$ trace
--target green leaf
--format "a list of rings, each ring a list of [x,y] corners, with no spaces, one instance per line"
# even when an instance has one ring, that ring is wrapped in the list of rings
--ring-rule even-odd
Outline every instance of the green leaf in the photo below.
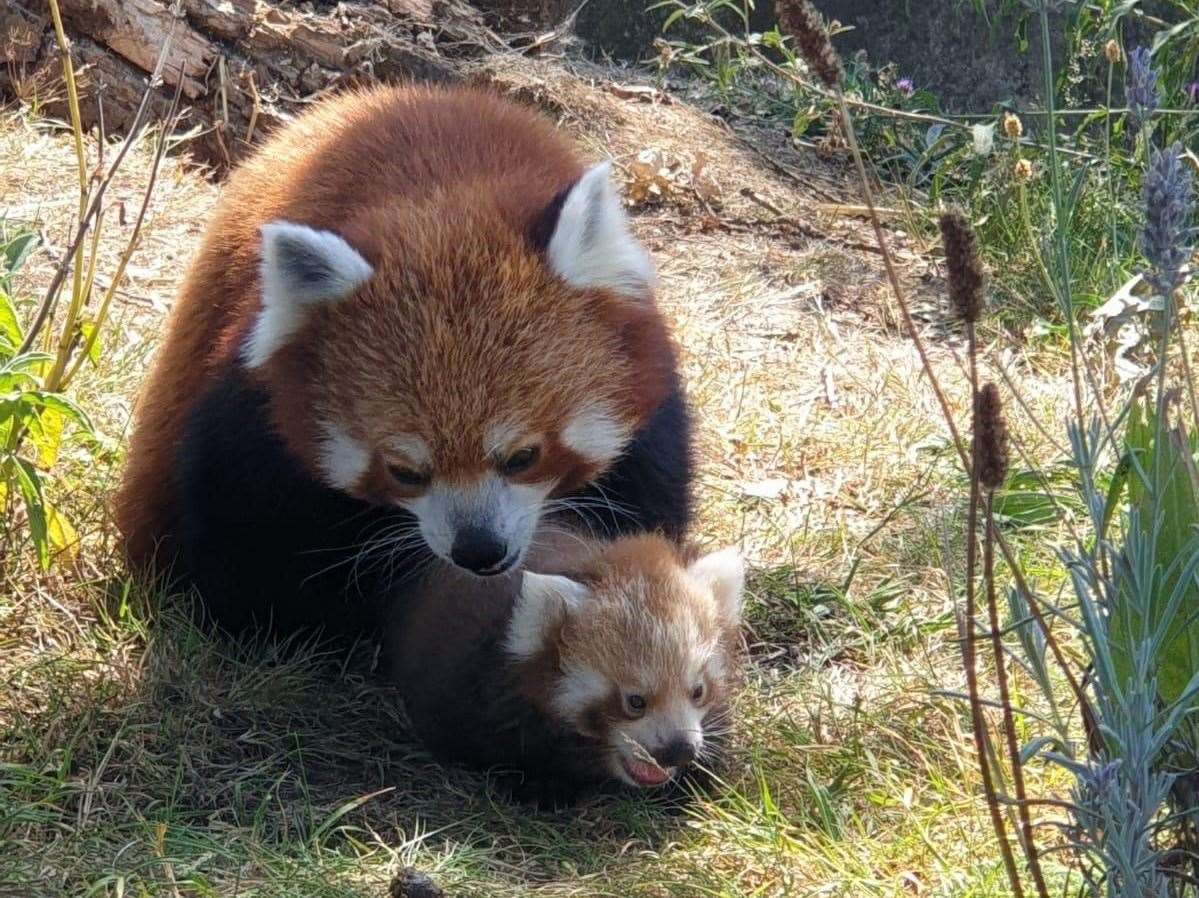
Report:
[[[1199,620],[1193,613],[1199,606],[1199,584],[1194,576],[1199,557],[1199,473],[1196,469],[1191,441],[1182,430],[1163,422],[1160,427],[1155,416],[1138,402],[1131,407],[1126,433],[1127,464],[1126,483],[1128,507],[1140,510],[1135,537],[1146,546],[1139,553],[1152,553],[1152,571],[1147,583],[1126,569],[1116,577],[1115,604],[1109,618],[1109,633],[1116,676],[1125,684],[1133,674],[1132,661],[1139,646],[1148,644],[1152,652],[1159,693],[1165,705],[1178,701],[1199,669]]]
[[[54,357],[46,353],[31,351],[8,359],[0,368],[0,375],[15,373],[28,373],[35,376],[40,375],[42,366],[53,361]]]
[[[30,533],[40,565],[44,571],[49,567],[49,546],[46,515],[40,478],[32,464],[19,457],[13,457],[13,470],[18,490],[22,495],[29,523]]]
[[[56,412],[88,433],[94,433],[94,428],[90,418],[82,408],[62,394],[40,391],[30,391],[23,395],[28,403]]]
[[[16,347],[20,345],[22,338],[22,331],[13,300],[6,291],[0,288],[0,346],[7,346],[9,352],[15,351]]]
[[[0,280],[7,282],[10,276],[18,270],[37,246],[39,241],[37,233],[32,231],[24,231],[19,233],[5,244],[2,249],[4,268]]]
[[[101,343],[96,331],[96,324],[92,321],[83,321],[79,326],[81,341],[87,349],[87,356],[94,368],[99,365],[101,354]]]
[[[1166,44],[1176,39],[1187,32],[1192,30],[1199,31],[1199,16],[1187,18],[1168,29],[1160,30],[1155,34],[1152,46],[1151,53],[1155,54]]]

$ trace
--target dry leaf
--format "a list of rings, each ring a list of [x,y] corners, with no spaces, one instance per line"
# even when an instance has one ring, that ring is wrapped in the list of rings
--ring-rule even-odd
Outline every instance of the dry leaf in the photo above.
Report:
[[[679,157],[668,156],[659,150],[650,148],[640,152],[635,160],[626,167],[631,180],[625,193],[630,206],[650,205],[687,195],[689,188],[705,207],[719,202],[720,188],[706,172],[708,158],[700,152],[689,165]]]

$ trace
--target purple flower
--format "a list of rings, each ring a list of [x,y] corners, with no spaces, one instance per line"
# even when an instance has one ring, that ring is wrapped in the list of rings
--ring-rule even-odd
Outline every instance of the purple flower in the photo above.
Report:
[[[1138,47],[1129,54],[1126,90],[1126,97],[1133,125],[1138,130],[1143,127],[1156,112],[1158,104],[1158,98],[1156,90],[1157,72],[1152,68],[1150,51],[1143,47]]]
[[[1192,103],[1199,103],[1199,80],[1188,85],[1185,90],[1188,97]]]
[[[1191,224],[1193,203],[1191,175],[1182,158],[1182,144],[1177,142],[1168,149],[1154,152],[1143,180],[1143,192],[1146,222],[1140,238],[1140,248],[1151,268],[1145,275],[1147,281],[1164,296],[1168,296],[1184,282],[1182,270],[1190,258],[1195,230]]]
[[[914,95],[915,89],[913,81],[909,78],[905,77],[897,80],[895,84],[896,89],[906,97],[910,97]]]

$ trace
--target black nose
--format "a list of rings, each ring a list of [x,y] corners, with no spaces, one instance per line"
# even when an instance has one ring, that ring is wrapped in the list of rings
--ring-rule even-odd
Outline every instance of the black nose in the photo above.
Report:
[[[653,753],[654,760],[663,768],[674,767],[685,767],[696,759],[698,747],[693,741],[685,737],[679,737],[666,744]]]
[[[490,531],[477,527],[467,527],[458,531],[451,550],[451,559],[458,566],[480,575],[493,575],[501,573],[509,567],[504,562],[507,555],[507,546]]]

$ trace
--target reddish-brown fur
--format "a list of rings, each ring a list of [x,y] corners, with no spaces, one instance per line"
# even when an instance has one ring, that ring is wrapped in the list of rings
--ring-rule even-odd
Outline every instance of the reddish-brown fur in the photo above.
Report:
[[[153,559],[158,542],[170,539],[177,514],[173,465],[188,411],[211,383],[234,363],[259,307],[259,227],[277,218],[339,233],[373,265],[376,276],[347,301],[315,310],[300,333],[255,374],[269,391],[273,423],[293,452],[313,468],[318,423],[325,412],[336,409],[365,444],[417,426],[438,457],[466,475],[484,464],[480,431],[498,410],[517,410],[531,431],[543,433],[549,446],[537,480],[557,479],[562,492],[597,474],[583,459],[552,449],[568,403],[593,394],[610,400],[625,425],[637,427],[668,391],[674,356],[666,327],[653,305],[600,290],[579,291],[554,278],[525,236],[554,196],[577,179],[583,170],[567,142],[539,115],[478,89],[385,88],[347,94],[321,105],[278,133],[231,178],[181,290],[140,404],[115,513],[131,559],[140,565]],[[357,492],[378,502],[396,498],[398,487],[385,473],[388,458],[378,456]],[[463,282],[473,284],[470,297],[460,291]]]
[[[514,766],[530,777],[585,782],[611,778],[611,737],[631,724],[622,704],[620,685],[641,683],[649,714],[691,688],[687,673],[698,646],[708,647],[711,661],[705,672],[707,718],[718,726],[740,672],[740,612],[730,617],[708,591],[685,573],[699,555],[652,533],[605,543],[547,528],[541,533],[527,561],[528,570],[564,575],[586,586],[591,593],[582,611],[547,615],[539,651],[518,660],[505,651],[502,636],[510,628],[522,581],[520,572],[482,581],[446,567],[433,569],[409,598],[386,631],[390,667],[417,731],[437,754],[481,766]],[[602,674],[612,689],[583,706],[563,709],[554,701],[568,673],[582,667]]]
[[[560,679],[563,661],[608,674],[613,683],[641,680],[655,686],[644,694],[650,708],[685,679],[684,674],[693,644],[713,643],[722,659],[725,677],[706,676],[707,702],[718,707],[725,704],[740,647],[739,620],[723,620],[716,605],[695,585],[687,583],[683,569],[699,556],[693,548],[683,550],[658,535],[648,534],[602,544],[575,539],[575,546],[553,544],[554,556],[544,549],[529,560],[531,569],[563,572],[584,584],[598,597],[584,614],[551,622],[543,652],[518,665],[523,696],[544,712],[551,713],[552,692]],[[618,689],[585,711],[589,734],[605,739],[612,726],[625,718]],[[683,638],[690,632],[697,638]]]

